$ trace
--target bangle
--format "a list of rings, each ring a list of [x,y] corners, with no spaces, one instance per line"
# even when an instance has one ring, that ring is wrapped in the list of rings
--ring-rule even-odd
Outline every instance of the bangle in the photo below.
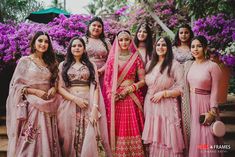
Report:
[[[208,113],[209,117],[215,118],[216,117],[209,112]]]
[[[137,91],[139,89],[138,84],[135,84],[136,90]]]
[[[208,112],[211,116],[216,117],[218,115],[213,111],[211,110]]]
[[[163,97],[164,96],[166,99],[168,97],[167,92],[165,89]]]
[[[127,90],[128,94],[129,94],[133,92],[134,90],[134,88],[133,85],[126,87],[128,88],[128,92]]]
[[[94,104],[92,105],[98,108],[98,104]]]
[[[75,101],[76,97],[77,96],[73,96],[73,99],[72,97],[71,101]]]
[[[133,84],[132,87],[133,91],[132,92],[136,91],[136,89],[137,89],[135,84]]]
[[[55,86],[51,88],[54,88],[55,92],[57,92],[57,88]]]

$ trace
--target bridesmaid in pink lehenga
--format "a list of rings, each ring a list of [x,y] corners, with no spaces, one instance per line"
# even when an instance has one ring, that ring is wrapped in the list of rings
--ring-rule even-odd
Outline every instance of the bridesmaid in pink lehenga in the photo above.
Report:
[[[143,98],[139,89],[145,84],[144,79],[145,70],[144,69],[144,65],[136,50],[129,31],[123,30],[118,33],[111,50],[108,59],[104,79],[104,98],[106,106],[108,123],[109,134],[112,151],[114,156],[125,156],[132,157],[130,156],[140,157],[144,157],[144,152],[141,137],[142,132],[144,123],[143,112]]]
[[[184,126],[185,138],[191,134],[190,138],[189,147],[189,157],[218,157],[222,155],[215,150],[207,149],[200,149],[201,144],[208,147],[219,144],[220,140],[212,134],[210,125],[218,115],[218,88],[219,80],[221,76],[221,71],[218,65],[210,60],[206,59],[205,53],[207,48],[207,39],[203,36],[197,36],[192,39],[191,46],[191,52],[196,61],[191,61],[186,63],[185,70],[185,90],[182,101],[182,110],[184,118],[183,121]],[[199,116],[202,114],[206,114],[204,123],[202,124],[199,123]],[[189,130],[191,125],[191,131]]]
[[[63,157],[98,157],[98,151],[96,138],[97,134],[96,128],[100,130],[102,142],[106,152],[106,156],[111,156],[111,151],[109,145],[107,127],[107,122],[105,108],[99,85],[98,78],[98,74],[96,68],[96,66],[89,61],[87,54],[85,50],[85,43],[82,38],[74,37],[70,42],[69,46],[68,46],[66,58],[64,62],[60,63],[59,68],[59,83],[58,88],[59,92],[64,98],[61,102],[57,113],[58,123],[59,136],[62,153]],[[96,124],[100,127],[98,128],[94,125]]]
[[[104,29],[104,25],[102,19],[98,17],[93,17],[90,21],[87,28],[86,36],[84,37],[83,38],[86,44],[86,49],[89,59],[96,64],[98,71],[101,88],[103,88],[103,80],[105,68],[105,64],[108,57],[109,50],[111,47],[111,45],[108,39],[106,37],[105,39]]]
[[[52,157],[61,157],[57,130],[56,114],[58,105],[59,95],[56,95],[55,83],[58,71],[55,56],[53,52],[51,41],[47,33],[46,33],[40,31],[36,33],[31,42],[31,55],[21,58],[18,63],[10,83],[9,95],[6,103],[7,111],[7,132],[9,140],[8,143],[8,150],[7,155],[10,157],[26,157],[24,156],[33,157],[39,156]]]
[[[183,88],[183,84],[182,80],[183,76],[183,70],[181,66],[177,61],[173,60],[173,56],[171,43],[169,39],[165,37],[161,37],[156,41],[156,45],[151,62],[147,65],[148,69],[145,79],[148,89],[144,104],[145,123],[142,138],[145,144],[151,144],[149,149],[150,153],[150,157],[182,157],[183,155],[184,144],[181,126],[181,121],[178,100],[177,102],[177,97],[181,95]]]

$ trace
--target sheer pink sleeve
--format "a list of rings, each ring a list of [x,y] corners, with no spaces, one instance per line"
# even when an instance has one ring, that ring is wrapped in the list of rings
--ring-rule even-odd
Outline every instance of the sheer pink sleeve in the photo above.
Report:
[[[7,133],[9,138],[16,137],[18,137],[19,131],[19,126],[18,128],[19,122],[17,119],[18,117],[16,116],[18,111],[20,110],[20,107],[17,107],[18,104],[23,101],[21,96],[22,90],[24,87],[28,87],[28,85],[27,83],[29,82],[28,78],[26,78],[25,79],[24,74],[26,74],[29,67],[30,62],[28,58],[29,57],[21,57],[17,65],[11,80],[9,88],[9,94],[6,103],[6,119]]]
[[[219,82],[222,75],[221,69],[219,67],[216,63],[212,62],[211,63],[210,72],[212,80],[211,89],[210,105],[211,109],[213,107],[218,107],[218,103],[219,99],[218,100],[219,96],[218,98],[219,91],[218,93],[219,89]]]
[[[181,91],[179,92],[183,93],[183,72],[184,74],[183,69],[183,65],[182,65],[175,61],[173,61],[172,68],[172,72],[171,74],[174,79],[174,83],[175,82],[173,86],[172,86],[170,90],[173,91]]]
[[[109,40],[109,39],[106,38],[105,40],[106,44],[107,42],[108,50],[110,50],[112,45],[111,44]]]
[[[66,88],[65,84],[62,77],[62,71],[63,63],[65,62],[62,62],[60,63],[58,69],[59,67],[59,70],[58,77],[59,75],[58,80],[58,86],[61,87]]]

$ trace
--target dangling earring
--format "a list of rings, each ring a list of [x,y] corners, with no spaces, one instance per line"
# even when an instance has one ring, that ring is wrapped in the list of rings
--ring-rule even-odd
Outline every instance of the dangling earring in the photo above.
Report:
[[[204,57],[205,59],[209,59],[209,55],[207,50],[205,51],[204,52]]]
[[[35,46],[32,47],[32,52],[35,52],[36,48],[35,50]]]

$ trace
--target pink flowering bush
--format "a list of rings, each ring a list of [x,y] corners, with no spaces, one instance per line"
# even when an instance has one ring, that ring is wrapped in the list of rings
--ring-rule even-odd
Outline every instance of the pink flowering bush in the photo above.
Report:
[[[91,17],[83,15],[73,15],[69,18],[62,15],[58,16],[60,17],[53,19],[55,20],[48,24],[30,23],[23,22],[18,24],[13,23],[9,23],[5,24],[0,23],[0,70],[3,65],[15,60],[15,56],[22,56],[29,55],[30,51],[30,42],[32,38],[36,31],[41,31],[48,32],[52,40],[53,48],[57,54],[66,54],[66,48],[70,39],[75,36],[82,36],[85,34],[87,27],[87,23]]]
[[[15,28],[12,24],[4,24],[0,23],[0,63],[3,64],[5,62],[7,62],[13,58],[13,52],[16,52],[17,48],[16,45],[16,41],[14,40]]]
[[[176,27],[183,23],[187,23],[191,20],[190,19],[188,15],[188,12],[185,10],[181,10],[177,9],[175,3],[174,5],[174,0],[166,0],[168,1],[161,2],[157,2],[154,7],[155,11],[154,9],[155,12],[164,23],[172,30],[176,29]]]
[[[64,54],[66,53],[66,50],[65,50],[71,38],[72,38],[75,36],[84,36],[85,33],[87,28],[87,24],[91,18],[91,16],[81,15],[72,15],[68,18],[65,16],[61,14],[59,17],[54,19],[54,21],[50,22],[48,25],[50,28],[48,32],[51,37],[53,41],[53,46],[57,53]]]
[[[206,37],[209,42],[210,47],[215,49],[214,53],[218,55],[224,63],[230,66],[235,66],[235,59],[234,54],[228,52],[228,49],[226,50],[227,47],[231,46],[231,43],[230,45],[228,44],[235,41],[235,19],[231,19],[224,14],[216,14],[218,15],[207,16],[209,17],[199,19],[194,22],[193,32],[194,31],[196,35],[202,35]]]

